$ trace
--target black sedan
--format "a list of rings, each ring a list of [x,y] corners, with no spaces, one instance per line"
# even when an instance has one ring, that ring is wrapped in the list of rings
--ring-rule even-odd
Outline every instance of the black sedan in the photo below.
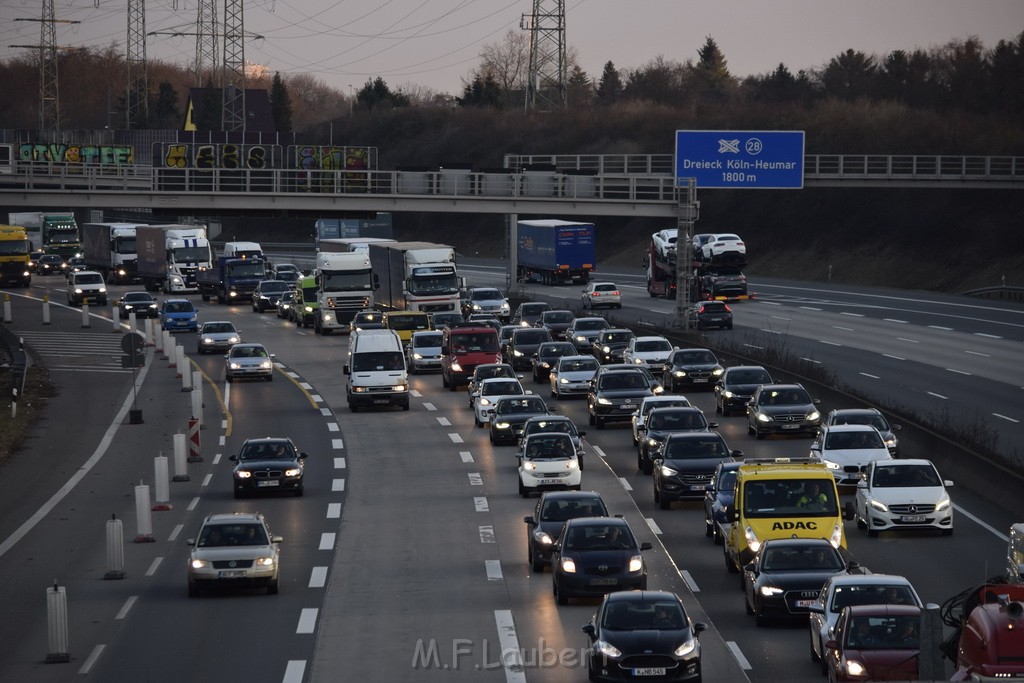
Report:
[[[276,310],[278,303],[282,296],[290,295],[292,288],[289,282],[281,280],[264,280],[258,284],[252,294],[251,305],[253,311],[262,313],[267,310],[273,309]]]
[[[64,258],[57,254],[44,254],[37,260],[36,273],[40,275],[46,275],[63,274],[67,267]]]
[[[550,333],[545,329],[526,327],[522,327],[513,331],[509,342],[504,349],[504,361],[517,370],[530,368],[532,364],[532,358],[542,343],[552,341]],[[499,332],[501,327],[499,322]]]
[[[822,418],[816,406],[821,401],[812,398],[800,384],[768,384],[759,386],[747,404],[747,431],[758,439],[763,439],[770,434],[797,434],[817,436]]]
[[[654,395],[647,378],[638,368],[631,372],[600,373],[595,379],[587,395],[589,423],[602,430],[608,421],[630,421],[645,397]]]
[[[307,453],[298,451],[290,438],[260,438],[246,440],[237,455],[230,455],[229,460],[236,463],[233,470],[234,492],[235,498],[242,498],[248,495],[261,493],[287,491],[297,496],[302,496],[304,492],[303,476],[304,472],[304,460],[308,457]]]
[[[533,515],[523,517],[527,527],[528,562],[533,572],[542,572],[550,562],[552,547],[558,542],[562,528],[567,520],[582,517],[598,517],[609,516],[608,509],[599,493],[591,491],[544,491],[539,498]]]
[[[551,311],[545,311],[535,325],[541,327],[548,329],[553,339],[558,340],[566,340],[566,331],[575,319],[575,317],[571,311],[565,310],[553,310]]]
[[[535,395],[525,395],[500,398],[495,405],[489,424],[489,435],[491,444],[516,443],[522,435],[524,422],[533,417],[549,415],[549,411],[543,398]]]
[[[859,572],[859,566],[855,561],[847,565],[839,551],[824,539],[798,538],[767,539],[762,545],[754,561],[744,566],[741,577],[747,613],[754,615],[757,626],[765,626],[770,619],[803,619],[809,614],[810,608],[816,601],[823,585],[831,576]]]
[[[560,341],[552,341],[540,344],[531,360],[533,381],[538,384],[549,381],[551,369],[556,366],[560,357],[577,355],[576,346],[570,342]]]
[[[705,535],[711,537],[716,545],[721,545],[724,541],[723,526],[728,523],[725,512],[727,507],[734,503],[735,495],[734,489],[737,471],[743,461],[730,461],[719,464],[715,471],[713,482],[706,487],[704,503],[705,519]]]
[[[663,450],[655,461],[653,484],[653,497],[662,509],[669,509],[672,501],[699,500],[705,497],[708,485],[714,481],[716,468],[722,463],[742,457],[742,451],[729,449],[723,437],[718,433],[707,432],[703,433],[676,433],[669,435]]]
[[[661,457],[665,442],[671,434],[683,432],[705,432],[718,427],[718,423],[709,423],[700,409],[692,406],[654,408],[650,411],[645,421],[645,434],[638,444],[638,468],[646,474],[651,474],[654,460]]]
[[[701,681],[701,649],[697,636],[708,628],[706,623],[692,621],[679,597],[675,593],[659,591],[631,591],[607,594],[590,623],[582,628],[589,640],[585,653],[590,681],[631,681],[648,679],[662,681]]]
[[[592,342],[591,353],[602,363],[622,363],[623,354],[627,345],[635,336],[631,330],[622,328],[604,329]]]
[[[641,552],[652,548],[648,541],[639,545],[626,520],[616,517],[588,517],[572,519],[566,522],[552,553],[553,593],[558,605],[567,605],[571,596],[592,597],[619,590],[647,589],[647,568]]]
[[[724,416],[728,416],[733,411],[745,412],[747,403],[759,385],[766,384],[772,384],[774,381],[766,369],[761,366],[736,366],[725,369],[714,388],[716,404],[716,411]]]
[[[712,388],[725,371],[714,354],[709,349],[679,349],[674,351],[664,372],[662,383],[667,391],[676,392],[692,389]]]
[[[159,308],[158,303],[154,297],[148,291],[129,291],[124,294],[118,299],[117,303],[120,319],[127,320],[130,314],[134,311],[136,318],[157,318],[159,315]]]

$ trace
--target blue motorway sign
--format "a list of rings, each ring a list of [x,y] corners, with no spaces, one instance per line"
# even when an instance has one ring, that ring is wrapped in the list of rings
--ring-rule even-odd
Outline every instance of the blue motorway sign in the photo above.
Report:
[[[695,178],[697,188],[740,189],[801,189],[803,185],[804,153],[804,131],[688,131],[676,131],[675,173],[676,179]]]

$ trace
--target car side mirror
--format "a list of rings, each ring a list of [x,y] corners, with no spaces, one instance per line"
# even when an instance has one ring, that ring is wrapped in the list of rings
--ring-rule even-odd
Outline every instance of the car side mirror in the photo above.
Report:
[[[594,624],[586,624],[580,629],[592,639],[596,637],[596,630]]]
[[[526,516],[523,518],[525,523],[529,525],[536,525],[536,521],[534,517],[532,515],[530,516]]]
[[[708,428],[711,429],[716,429],[720,426],[718,422],[711,422],[709,423],[708,424]]]
[[[824,614],[824,609],[820,605],[816,604],[812,604],[807,608],[809,612],[820,614]]]
[[[756,571],[756,563],[752,562],[743,566],[743,570],[748,572],[755,573]]]
[[[864,489],[868,488],[868,483],[865,479],[861,479],[861,480],[857,482],[856,486],[860,489]]]
[[[238,456],[233,454],[228,457],[229,461],[236,462],[238,461]]]
[[[892,424],[894,425],[890,425],[890,431],[895,432],[895,431],[899,431],[901,429],[901,425],[897,424]]]
[[[271,537],[271,542],[276,544],[284,542],[284,538],[281,536],[276,536],[276,535]]]
[[[731,454],[734,459],[738,459],[743,458],[744,454],[745,453],[741,450],[732,450]]]
[[[186,539],[186,545],[191,547],[196,545],[195,544],[195,539],[193,538],[190,538]]]
[[[350,375],[350,369],[348,364],[344,364],[343,367],[343,374],[346,375]]]
[[[653,547],[651,543],[649,542],[643,542],[642,544],[641,542],[639,549],[642,551],[651,550]]]
[[[707,624],[703,622],[695,622],[693,625],[693,633],[696,635],[701,633],[705,631],[709,628]]]
[[[299,458],[301,459],[305,459],[309,457],[307,452],[300,452],[299,454]]]
[[[954,482],[951,480],[944,480],[943,483],[944,487],[948,488],[954,486]]]
[[[580,438],[585,437],[587,434],[588,433],[584,430],[579,430],[577,433]]]
[[[824,645],[825,649],[834,650],[838,649],[837,641],[833,639],[829,639],[825,641]]]

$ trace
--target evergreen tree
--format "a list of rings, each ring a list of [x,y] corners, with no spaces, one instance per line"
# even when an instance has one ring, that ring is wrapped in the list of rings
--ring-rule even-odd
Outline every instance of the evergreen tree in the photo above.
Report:
[[[275,72],[271,85],[270,96],[271,109],[276,131],[284,133],[288,133],[292,132],[292,109],[288,91],[280,76],[280,72]]]
[[[459,105],[463,107],[491,107],[500,108],[503,100],[502,89],[491,74],[487,73],[484,77],[477,75],[471,83],[467,83],[464,87],[462,97],[458,98]]]
[[[596,93],[598,101],[604,104],[610,104],[620,99],[623,93],[623,84],[621,76],[612,61],[608,61],[605,65],[597,87]]]
[[[877,69],[873,58],[868,56],[864,53],[850,49],[831,59],[821,75],[821,80],[824,93],[827,97],[834,97],[844,100],[852,100],[872,96],[876,83],[875,76]]]
[[[380,76],[375,79],[369,81],[357,92],[356,99],[359,108],[369,110],[376,108],[387,108],[404,107],[409,105],[409,98],[400,92],[392,92],[386,83]]]
[[[567,99],[569,106],[583,106],[591,104],[595,95],[595,90],[591,78],[578,65],[574,65],[569,73],[567,85]]]
[[[198,110],[194,115],[194,123],[198,131],[218,131],[222,129],[223,89],[214,87],[212,81],[208,80],[202,92],[201,101],[194,104]]]
[[[728,70],[726,59],[712,37],[707,35],[705,44],[698,51],[698,61],[695,67],[696,85],[705,96],[709,95],[716,99],[721,99],[728,95],[735,87],[735,82]]]
[[[178,94],[171,83],[163,80],[158,87],[158,91],[155,101],[151,106],[151,117],[153,125],[156,129],[170,130],[181,129],[183,125],[182,114],[178,105]]]

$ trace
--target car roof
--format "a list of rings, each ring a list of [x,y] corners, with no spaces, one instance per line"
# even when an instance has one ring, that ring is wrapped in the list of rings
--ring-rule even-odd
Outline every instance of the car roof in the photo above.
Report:
[[[829,540],[822,538],[798,538],[792,537],[790,538],[780,538],[766,539],[762,544],[762,550],[766,545],[779,546],[812,547],[823,547],[834,548]]]
[[[727,373],[733,371],[742,371],[761,370],[767,372],[767,370],[765,367],[757,365],[741,365],[737,366],[731,366],[726,368],[725,371]]]
[[[210,325],[221,325],[226,324],[231,325],[233,328],[234,326],[233,322],[224,320],[215,320],[211,321],[207,321],[203,323],[203,326]]]
[[[481,384],[485,384],[501,382],[518,382],[518,378],[512,377],[489,377],[481,380]],[[494,364],[497,365],[505,365],[503,364]]]
[[[901,584],[913,587],[911,583],[905,576],[890,574],[841,574],[835,576],[830,579],[831,585],[835,586],[840,585],[888,585]]]
[[[288,443],[293,443],[289,437],[258,437],[247,439],[243,442],[243,446],[250,444],[265,444]]]
[[[641,590],[629,590],[627,591],[616,591],[606,594],[605,602],[641,602],[645,603],[650,602],[677,601],[682,602],[678,595],[669,591]]]
[[[232,349],[237,348],[265,348],[264,344],[252,342],[246,342],[244,343],[239,343],[232,346]]]
[[[593,491],[576,491],[559,490],[555,491],[543,491],[540,497],[545,500],[556,499],[568,499],[572,500],[581,498],[590,500],[596,498],[604,502],[604,500],[600,493]]]
[[[231,513],[213,513],[207,516],[204,520],[204,524],[224,524],[247,521],[254,522],[264,522],[263,514],[257,512],[253,513],[241,512],[233,512]]]
[[[877,461],[882,465],[889,467],[895,466],[897,467],[930,465],[934,467],[934,463],[928,459],[918,458],[900,458],[891,460]]]
[[[588,317],[578,317],[572,322],[576,323],[596,321],[599,321],[607,323],[608,322],[605,318],[598,316],[592,316]]]
[[[879,604],[881,605],[857,605],[844,607],[843,610],[849,610],[851,616],[913,616],[918,615],[922,612],[918,606],[909,605]]]
[[[846,432],[877,432],[876,428],[870,425],[860,424],[843,424],[839,425],[826,425],[819,428],[824,431],[839,433]]]
[[[528,419],[527,422],[567,422],[575,424],[570,417],[563,415],[550,415],[546,416],[535,416]]]
[[[169,303],[173,302],[177,303],[184,302],[191,303],[191,300],[184,298],[165,298],[163,303]]]
[[[656,335],[652,335],[650,336],[643,336],[635,337],[634,342],[648,341],[669,341],[664,336]]]
[[[628,523],[621,517],[602,516],[600,517],[583,517],[573,518],[566,521],[566,525],[579,526],[602,526],[615,525],[629,528]]]
[[[432,335],[430,336],[443,336],[443,330],[419,330],[413,332],[412,337]]]
[[[800,389],[803,390],[804,388],[800,383],[774,383],[772,384],[765,384],[759,386],[762,391],[770,390],[769,391]]]

